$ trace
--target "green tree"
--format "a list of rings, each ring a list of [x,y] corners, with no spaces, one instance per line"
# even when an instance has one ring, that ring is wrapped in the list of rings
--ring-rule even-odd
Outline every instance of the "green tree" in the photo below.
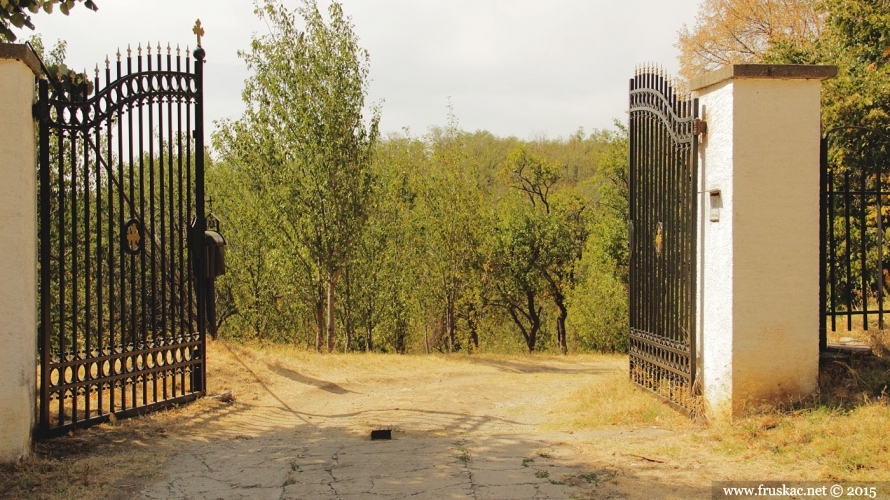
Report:
[[[541,328],[544,307],[541,303],[541,296],[545,293],[546,284],[536,269],[543,256],[544,236],[547,231],[547,220],[542,213],[513,195],[505,199],[499,206],[499,216],[493,250],[486,266],[491,274],[491,283],[496,292],[496,298],[492,299],[491,305],[506,310],[524,340],[528,352],[534,352],[537,347],[538,335]]]
[[[99,9],[93,0],[0,0],[0,41],[14,42],[17,38],[14,32],[10,29],[10,25],[19,29],[26,27],[34,31],[35,27],[31,21],[30,14],[35,14],[42,9],[47,13],[52,13],[55,5],[59,5],[59,11],[67,16],[70,10],[78,3],[83,3],[86,8],[95,11]]]
[[[596,186],[597,198],[591,205],[593,213],[589,219],[590,236],[586,243],[586,247],[577,269],[577,285],[572,288],[567,299],[570,314],[568,324],[578,347],[583,350],[594,349],[602,351],[627,351],[628,301],[628,268],[627,237],[629,196],[627,147],[627,129],[618,124],[618,131],[601,135],[601,140],[608,141],[597,165],[597,175],[589,181]]]
[[[297,255],[306,257],[302,267],[317,284],[316,312],[319,326],[315,348],[322,350],[323,336],[328,352],[334,349],[336,337],[336,293],[338,280],[358,242],[367,218],[369,198],[373,188],[371,160],[378,133],[379,113],[373,108],[370,122],[366,124],[362,114],[367,92],[369,65],[367,52],[360,48],[350,20],[344,13],[341,4],[333,2],[328,11],[329,21],[325,21],[314,0],[305,0],[293,13],[276,0],[268,0],[255,12],[272,27],[269,34],[253,38],[250,52],[238,52],[254,74],[247,80],[243,96],[248,108],[238,123],[224,123],[221,131],[219,149],[235,154],[227,158],[250,170],[251,175],[264,179],[265,194],[270,200],[270,212]],[[305,25],[303,30],[298,29],[297,14]]]
[[[539,295],[549,296],[558,310],[556,317],[556,333],[557,347],[561,353],[567,353],[566,320],[569,314],[566,299],[575,282],[576,266],[582,254],[587,237],[587,203],[570,188],[564,187],[560,193],[556,191],[557,184],[566,171],[563,165],[543,158],[521,146],[510,153],[504,167],[503,175],[507,184],[520,196],[506,199],[502,213],[495,268],[503,281],[496,285],[501,301],[522,334],[530,351],[534,351],[543,308],[539,304]]]
[[[465,135],[458,129],[456,120],[449,106],[448,125],[446,129],[434,129],[427,139],[431,150],[416,181],[419,196],[415,222],[419,248],[420,281],[428,293],[424,296],[433,310],[427,317],[435,318],[442,327],[436,337],[444,341],[446,349],[450,352],[462,349],[458,332],[459,307],[481,279],[481,241],[487,230],[486,219],[483,207],[486,196],[480,184],[476,163],[466,155]]]

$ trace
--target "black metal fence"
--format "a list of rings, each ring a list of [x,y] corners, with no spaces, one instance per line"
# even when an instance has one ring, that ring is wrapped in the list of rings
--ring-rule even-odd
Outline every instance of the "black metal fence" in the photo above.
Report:
[[[890,166],[884,163],[890,143],[890,136],[882,131],[856,126],[845,126],[825,131],[821,147],[821,156],[820,279],[820,350],[827,349],[827,331],[853,331],[885,328],[890,306],[886,303],[890,282],[890,250],[887,231],[890,226]]]
[[[103,76],[97,67],[93,94],[82,95],[51,73],[40,83],[35,115],[39,123],[39,338],[40,354],[38,435],[43,437],[107,420],[111,414],[122,417],[197,398],[205,390],[204,281],[195,271],[202,269],[203,247],[204,218],[203,93],[203,48],[194,51],[194,61],[168,46],[165,51],[159,46],[128,53],[113,63],[107,61]]]
[[[695,369],[695,319],[697,148],[698,100],[679,95],[663,72],[652,69],[642,69],[630,81],[630,227],[629,243],[630,263],[630,376],[632,381],[663,396],[681,407],[691,410]]]

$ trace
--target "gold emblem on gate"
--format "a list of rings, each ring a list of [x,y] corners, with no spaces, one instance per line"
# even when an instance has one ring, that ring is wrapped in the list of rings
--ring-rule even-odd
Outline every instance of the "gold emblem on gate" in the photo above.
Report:
[[[657,256],[661,257],[663,246],[663,223],[659,222],[657,225],[655,239],[655,247]]]
[[[139,243],[141,239],[138,229],[135,225],[131,225],[128,230],[127,237],[128,244],[131,251],[138,251]]]
[[[124,225],[122,239],[121,243],[125,251],[130,254],[134,255],[140,252],[142,248],[142,241],[143,237],[142,232],[142,227],[139,221],[135,219],[129,219]]]

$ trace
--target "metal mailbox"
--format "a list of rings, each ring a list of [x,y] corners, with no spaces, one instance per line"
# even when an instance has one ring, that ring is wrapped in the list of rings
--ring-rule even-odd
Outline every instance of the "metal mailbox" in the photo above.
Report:
[[[205,239],[205,245],[207,250],[206,263],[206,272],[205,277],[213,279],[226,273],[226,240],[222,235],[215,231],[207,230],[204,235]]]

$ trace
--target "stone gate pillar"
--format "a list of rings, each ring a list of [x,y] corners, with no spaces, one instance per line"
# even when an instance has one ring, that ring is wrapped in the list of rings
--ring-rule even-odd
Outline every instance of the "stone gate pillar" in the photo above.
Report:
[[[700,147],[698,236],[698,292],[697,303],[700,382],[708,415],[715,420],[727,420],[759,405],[786,402],[812,394],[817,388],[819,349],[819,272],[820,98],[821,81],[836,76],[835,66],[763,65],[731,65],[691,80],[689,87],[699,95],[702,117],[708,128]]]
[[[37,318],[37,246],[36,135],[32,107],[35,100],[35,75],[39,75],[39,63],[29,47],[18,44],[0,44],[0,462],[16,461],[30,454],[31,436],[36,410]]]

